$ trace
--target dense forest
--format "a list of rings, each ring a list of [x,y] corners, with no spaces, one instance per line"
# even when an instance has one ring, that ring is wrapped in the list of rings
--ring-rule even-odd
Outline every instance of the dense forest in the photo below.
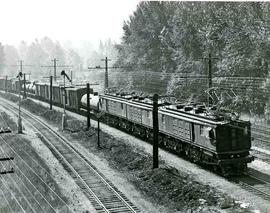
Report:
[[[132,67],[129,71],[131,83],[129,83],[130,89],[135,89],[152,93],[167,94],[172,94],[183,101],[191,100],[200,101],[206,101],[207,94],[205,91],[208,87],[208,60],[209,52],[212,56],[213,94],[215,102],[231,108],[253,113],[264,113],[268,106],[268,85],[268,66],[270,59],[270,4],[266,2],[141,2],[136,10],[124,24],[123,28],[124,32],[121,43],[117,47],[119,54],[117,65],[125,67]]]
[[[98,48],[94,49],[91,43],[83,43],[79,48],[74,47],[72,43],[55,41],[47,37],[28,43],[23,41],[17,46],[0,44],[0,76],[7,75],[13,76],[19,71],[18,61],[23,60],[25,64],[34,65],[24,68],[26,72],[31,73],[32,79],[47,75],[53,71],[53,67],[41,67],[45,65],[52,65],[52,58],[58,58],[57,65],[73,65],[69,70],[73,70],[75,77],[84,80],[104,82],[104,72],[93,70],[91,72],[87,71],[87,67],[103,66],[102,58],[107,57],[111,59],[109,66],[119,67],[119,69],[109,69],[109,86],[115,86],[127,90],[150,94],[157,93],[161,95],[173,95],[182,102],[199,101],[206,102],[209,93],[208,88],[209,54],[211,54],[212,82],[211,93],[215,104],[243,112],[270,115],[269,91],[270,85],[269,75],[270,49],[270,3],[266,2],[162,2],[152,1],[150,2],[140,2],[135,11],[123,25],[123,35],[120,43],[116,44],[109,39],[100,43]]]

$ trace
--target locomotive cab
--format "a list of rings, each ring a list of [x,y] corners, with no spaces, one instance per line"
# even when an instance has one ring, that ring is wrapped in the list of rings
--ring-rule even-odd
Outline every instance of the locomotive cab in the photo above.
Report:
[[[249,154],[249,151],[251,147],[251,137],[250,126],[251,126],[250,122],[237,120],[235,121],[229,121],[227,124],[216,127],[216,137],[217,141],[216,147],[218,163],[224,170],[233,171],[237,174],[237,171],[245,171],[248,163],[254,160],[254,157]]]

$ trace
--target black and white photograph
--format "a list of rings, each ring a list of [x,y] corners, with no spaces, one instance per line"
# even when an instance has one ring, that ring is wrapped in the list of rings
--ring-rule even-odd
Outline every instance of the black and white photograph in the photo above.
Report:
[[[187,213],[270,213],[270,10],[270,1],[162,1],[116,0],[1,0],[0,26],[0,213]]]

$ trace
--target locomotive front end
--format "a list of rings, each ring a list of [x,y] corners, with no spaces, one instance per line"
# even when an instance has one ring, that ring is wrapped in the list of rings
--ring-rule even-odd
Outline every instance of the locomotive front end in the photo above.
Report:
[[[253,162],[254,158],[249,152],[251,147],[251,133],[250,129],[251,125],[250,122],[238,120],[233,121],[229,121],[227,124],[216,127],[216,147],[218,162],[222,171],[223,175],[237,175],[241,174],[247,170],[247,163]]]

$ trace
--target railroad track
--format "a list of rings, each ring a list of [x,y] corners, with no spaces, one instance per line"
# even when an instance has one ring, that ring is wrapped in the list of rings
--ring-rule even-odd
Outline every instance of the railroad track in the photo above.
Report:
[[[263,174],[257,171],[253,170],[251,170],[252,172],[246,176],[241,177],[237,177],[232,180],[235,182],[243,188],[252,193],[266,200],[270,201],[270,181],[269,176]]]
[[[40,119],[23,109],[22,108],[21,115],[25,121],[29,122],[34,128],[37,132],[37,134],[41,139],[48,147],[64,167],[70,174],[74,179],[77,184],[91,202],[95,209],[99,212],[139,212],[140,210],[129,201],[126,196],[117,189],[103,174],[99,172],[97,168],[90,163],[78,150],[63,137]],[[8,107],[2,104],[1,105],[6,108],[16,113],[16,108],[7,102],[3,100],[3,101]]]
[[[256,140],[263,143],[268,144],[270,144],[270,127],[260,125],[252,124],[251,129],[251,133],[254,138],[254,140]]]

